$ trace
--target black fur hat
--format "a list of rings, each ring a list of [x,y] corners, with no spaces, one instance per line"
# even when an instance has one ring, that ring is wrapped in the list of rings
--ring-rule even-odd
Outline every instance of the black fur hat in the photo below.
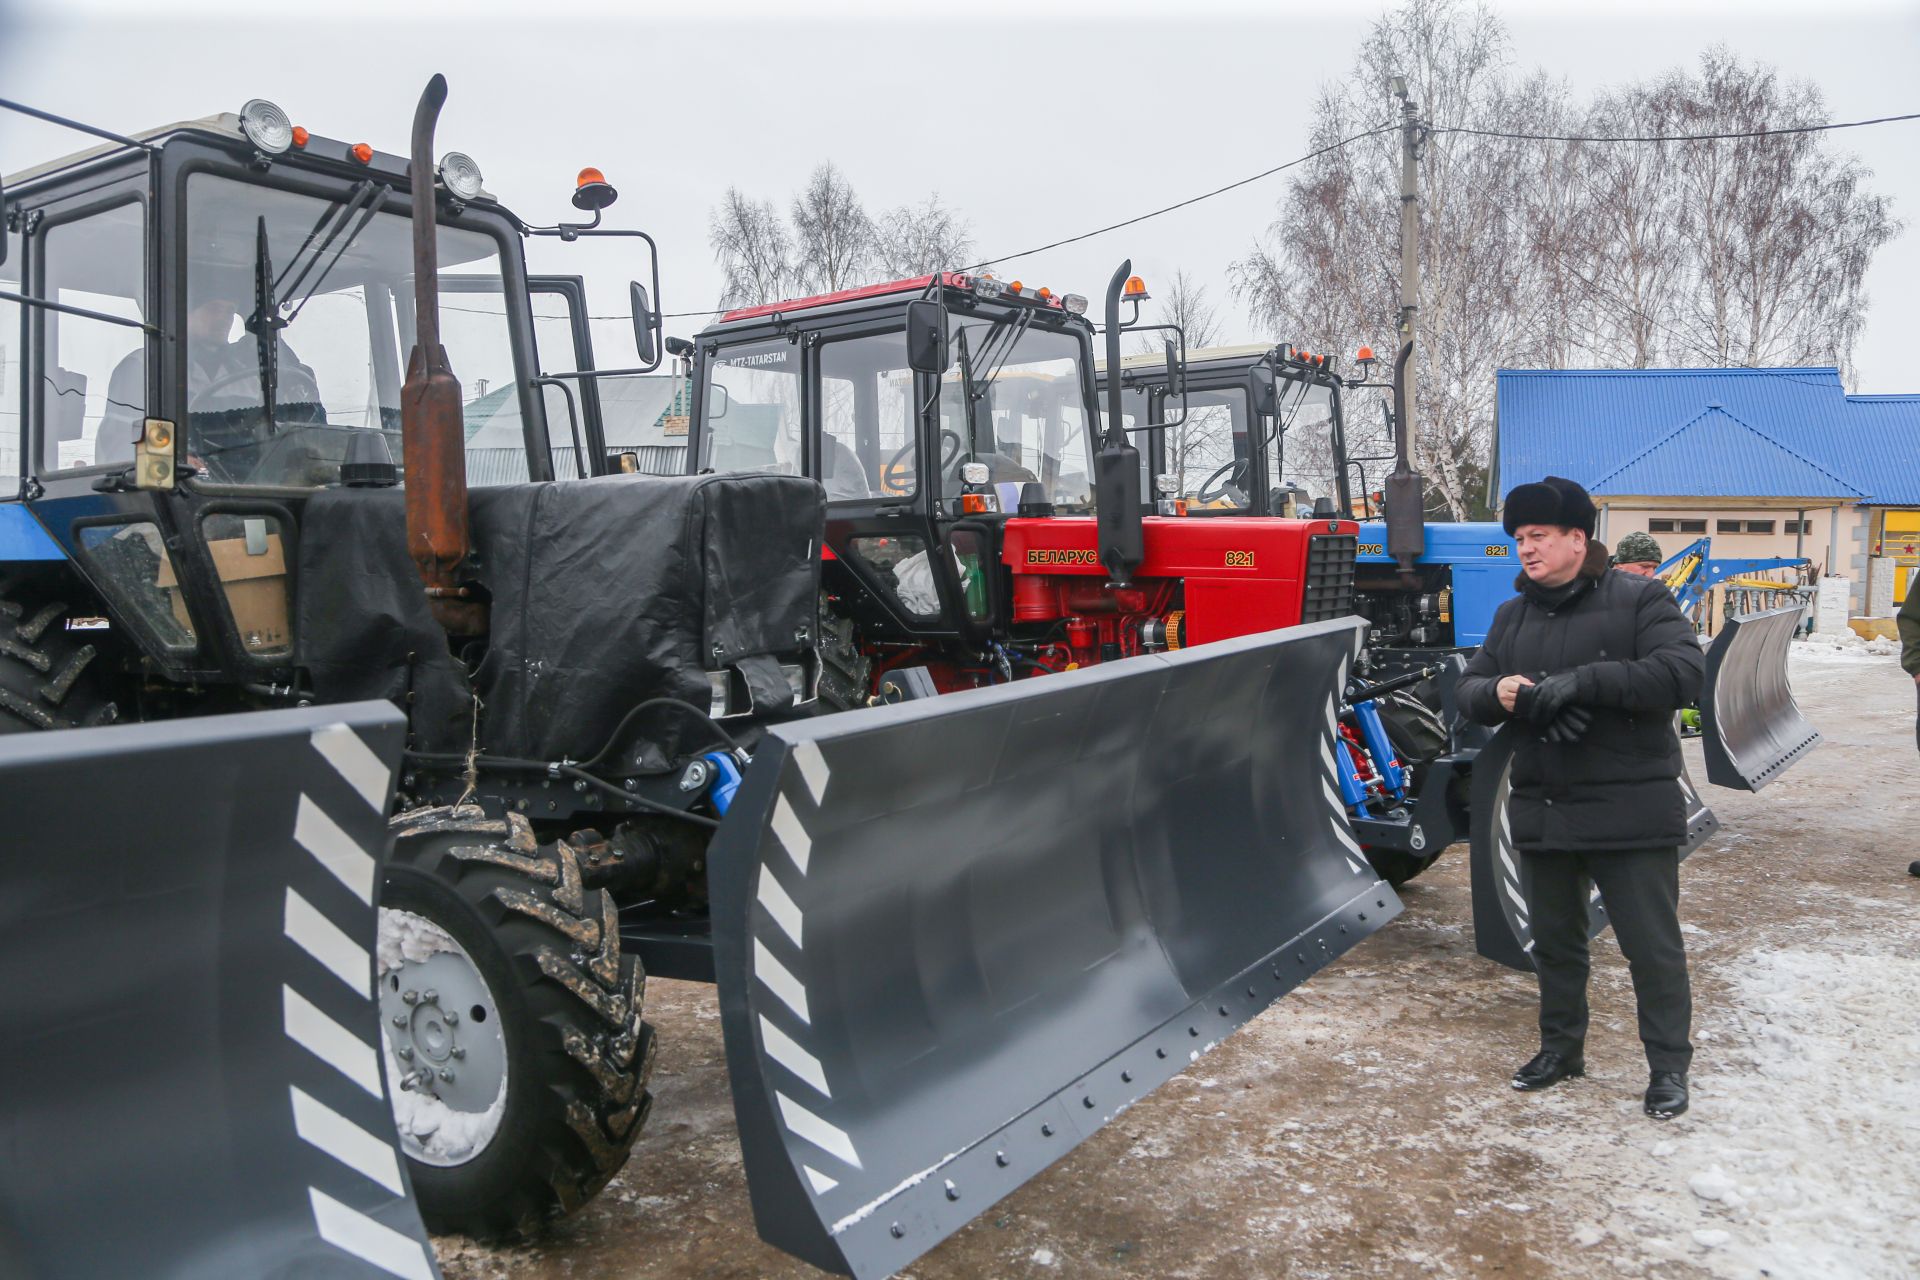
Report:
[[[1502,508],[1502,526],[1510,537],[1522,525],[1539,524],[1581,529],[1590,539],[1595,531],[1597,512],[1590,496],[1584,488],[1575,482],[1561,477],[1549,476],[1540,482],[1518,485],[1507,494]]]

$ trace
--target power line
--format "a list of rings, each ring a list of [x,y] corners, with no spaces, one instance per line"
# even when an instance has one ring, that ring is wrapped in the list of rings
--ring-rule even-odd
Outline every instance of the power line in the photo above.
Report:
[[[1517,140],[1549,141],[1606,144],[1627,143],[1673,143],[1761,138],[1847,129],[1920,119],[1920,112],[1859,120],[1731,132],[1681,135],[1621,135],[1617,136],[1534,134],[1455,126],[1433,126],[1428,131],[1435,134],[1456,134]]]
[[[1398,122],[1381,126],[1344,138],[1289,161],[1184,200],[1122,221],[1032,248],[978,262],[961,270],[971,271],[1060,247],[1142,222],[1214,197],[1295,167],[1361,140],[1399,129]]]
[[[1428,132],[1520,140],[1616,144],[1676,143],[1744,139],[1832,131],[1920,119],[1918,112],[1869,119],[1743,131],[1679,135],[1579,135],[1533,134],[1456,126],[1433,126]],[[1295,167],[1359,141],[1396,130],[1401,126],[1395,122],[1354,134],[1289,161],[1184,200],[1118,222],[1021,251],[976,262],[961,270],[972,271],[1058,248],[1143,222],[1212,198]],[[664,318],[689,318],[723,314],[729,307],[698,311],[665,313]],[[631,319],[624,316],[606,316],[593,319]]]
[[[1172,204],[1117,222],[1032,248],[983,260],[959,269],[968,272],[1071,244],[1146,221],[1237,189],[1297,166],[1366,138],[1392,131],[1400,127],[1397,122],[1380,126],[1339,140],[1291,160]],[[665,313],[662,318],[686,318],[721,314],[733,308],[716,308],[711,310]],[[605,316],[592,319],[631,319],[624,316]]]

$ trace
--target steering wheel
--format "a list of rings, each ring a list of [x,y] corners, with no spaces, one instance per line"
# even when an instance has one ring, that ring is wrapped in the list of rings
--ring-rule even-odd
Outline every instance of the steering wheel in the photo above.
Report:
[[[1244,505],[1246,493],[1233,483],[1232,474],[1245,465],[1241,460],[1235,459],[1224,464],[1209,476],[1196,492],[1195,501],[1206,503],[1228,498],[1230,491],[1234,496],[1235,505]]]
[[[884,493],[899,495],[911,492],[911,487],[901,482],[898,477],[899,466],[915,446],[916,442],[910,439],[881,467],[881,487]],[[962,444],[960,436],[949,428],[940,430],[940,446],[941,456],[939,470],[944,475],[958,457]]]

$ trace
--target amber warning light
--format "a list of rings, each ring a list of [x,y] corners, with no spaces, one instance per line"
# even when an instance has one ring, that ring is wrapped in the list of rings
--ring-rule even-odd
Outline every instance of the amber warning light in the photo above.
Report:
[[[1150,296],[1144,279],[1139,276],[1130,276],[1124,287],[1123,298],[1128,301],[1137,302],[1148,300]]]

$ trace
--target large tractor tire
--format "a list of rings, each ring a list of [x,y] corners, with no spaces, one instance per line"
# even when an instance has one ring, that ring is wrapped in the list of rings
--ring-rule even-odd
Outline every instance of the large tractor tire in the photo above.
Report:
[[[418,1203],[429,1229],[495,1240],[525,1238],[589,1200],[622,1168],[649,1112],[655,1033],[643,1019],[645,975],[636,957],[622,956],[616,906],[604,890],[584,888],[578,854],[566,841],[540,845],[522,816],[490,822],[476,808],[427,810],[400,816],[381,903],[378,993],[396,1121]]]
[[[38,599],[12,591],[0,593],[0,733],[85,727],[109,723],[118,717],[116,706],[103,690],[91,670],[99,655],[92,644],[76,643],[61,623],[69,608],[63,601]]]

